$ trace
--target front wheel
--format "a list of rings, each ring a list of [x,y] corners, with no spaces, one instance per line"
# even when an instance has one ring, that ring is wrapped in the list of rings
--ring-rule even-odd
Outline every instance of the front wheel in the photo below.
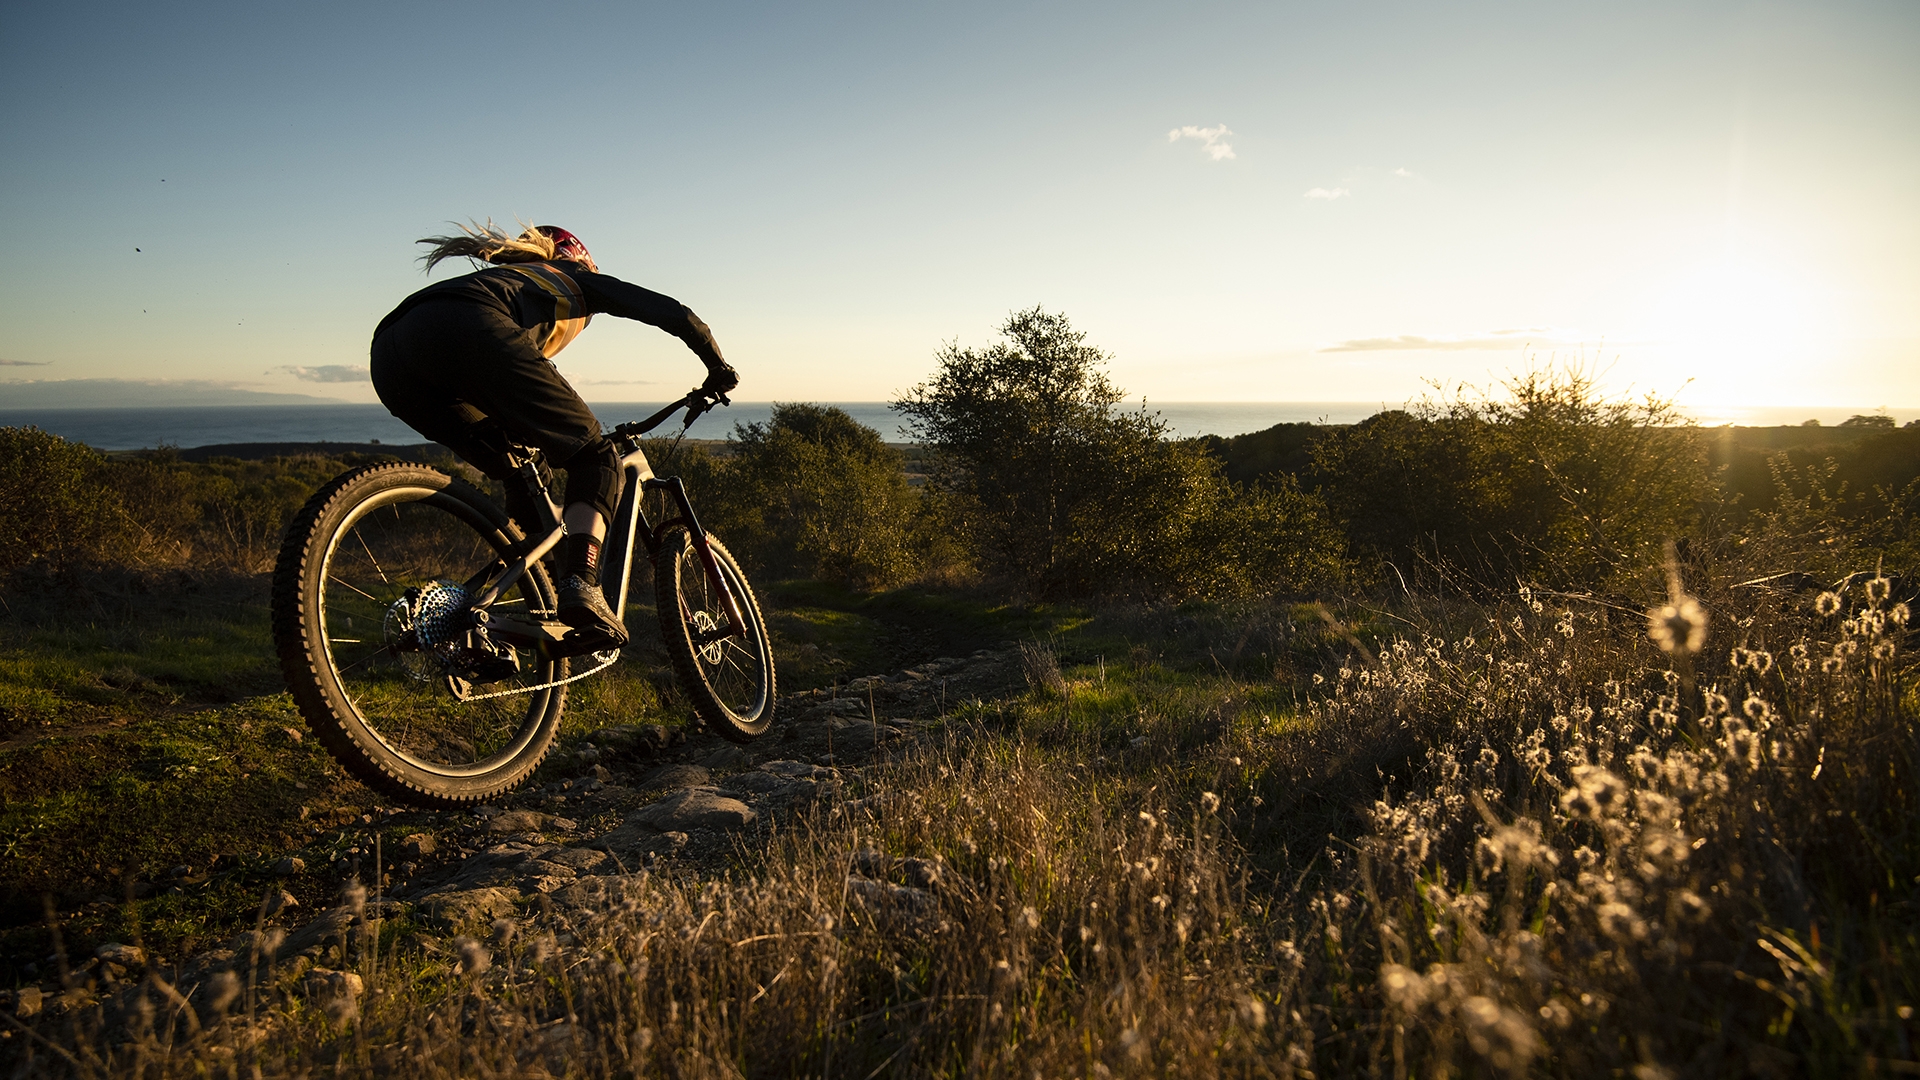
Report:
[[[491,798],[523,781],[549,750],[564,706],[566,663],[470,635],[470,582],[503,558],[516,536],[504,514],[479,490],[434,468],[384,462],[349,471],[322,488],[297,515],[283,542],[273,581],[273,632],[289,691],[311,728],[336,759],[362,782],[394,798],[417,805],[453,806]],[[534,619],[552,615],[555,591],[537,563],[491,606],[494,611]]]
[[[656,602],[665,646],[681,686],[690,698],[695,711],[719,736],[735,742],[748,742],[766,732],[775,716],[776,678],[771,646],[759,606],[741,568],[721,543],[709,535],[707,543],[728,591],[734,596],[745,625],[741,634],[714,636],[729,624],[725,600],[716,590],[684,525],[669,528],[655,557]]]

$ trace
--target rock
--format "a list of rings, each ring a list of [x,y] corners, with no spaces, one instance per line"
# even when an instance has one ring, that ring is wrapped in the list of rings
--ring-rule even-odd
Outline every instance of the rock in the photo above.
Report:
[[[584,878],[551,894],[550,900],[560,906],[595,914],[607,912],[626,901],[640,897],[644,887],[645,875],[636,874]]]
[[[364,992],[364,982],[358,973],[316,968],[307,974],[306,982],[309,998],[320,1006],[332,1021],[339,1023],[357,1016],[359,999]]]
[[[290,908],[299,906],[298,900],[288,891],[280,889],[268,895],[263,905],[263,913],[269,917],[277,915]]]
[[[488,818],[483,826],[487,831],[497,834],[510,834],[538,832],[554,819],[552,816],[529,810],[513,810],[499,813]]]
[[[851,906],[859,908],[881,926],[896,926],[927,918],[937,911],[938,902],[933,894],[923,889],[850,876],[847,883],[847,896]]]
[[[817,781],[834,779],[838,776],[833,769],[804,762],[788,760],[777,760],[763,763],[760,767],[763,771],[784,777],[811,779]]]
[[[137,968],[145,963],[145,953],[140,947],[114,942],[109,942],[99,947],[93,955],[103,963],[118,964],[125,968]]]
[[[914,886],[929,890],[938,888],[943,882],[943,869],[939,861],[917,858],[904,858],[898,863],[896,869]]]
[[[542,861],[564,866],[582,874],[604,872],[611,860],[605,852],[588,848],[562,848],[551,854],[543,857]]]
[[[669,744],[668,732],[661,724],[624,725],[602,728],[590,733],[587,740],[613,754],[634,757],[649,756]]]
[[[278,861],[273,868],[273,872],[280,877],[289,877],[302,873],[305,869],[305,864],[303,860],[297,857],[286,857]]]
[[[37,1015],[42,1011],[44,1004],[44,998],[41,990],[36,986],[28,986],[18,992],[15,1009],[15,1015],[21,1018],[29,1018]]]
[[[625,823],[645,825],[661,832],[690,830],[703,828],[722,831],[740,828],[753,823],[757,818],[756,812],[739,800],[727,797],[710,787],[696,787],[683,790],[629,814]]]
[[[517,883],[524,891],[543,893],[550,893],[573,882],[579,874],[572,868],[558,863],[536,860],[523,865],[521,869],[522,874]]]
[[[269,929],[261,942],[261,955],[265,958],[290,956],[314,948],[338,943],[357,919],[349,908],[339,907],[323,912],[312,922],[294,932],[276,937],[276,932]]]
[[[642,781],[642,788],[661,788],[672,790],[708,785],[711,780],[711,772],[706,768],[698,765],[672,764],[656,769]]]
[[[689,838],[685,832],[669,830],[663,833],[646,824],[629,823],[612,830],[594,842],[596,848],[603,849],[621,872],[632,870],[645,864],[648,859],[675,854],[687,845]]]
[[[495,845],[467,859],[452,876],[432,891],[439,892],[470,889],[505,884],[522,875],[521,865],[529,861],[546,858],[562,849],[551,845],[536,845],[510,841]]]
[[[609,782],[612,778],[613,773],[603,765],[595,764],[591,770],[593,778],[603,784]]]
[[[701,765],[711,770],[715,770],[735,768],[748,763],[749,759],[747,752],[739,746],[728,745],[722,747],[701,761]]]
[[[444,891],[419,898],[416,906],[430,918],[452,929],[475,925],[489,925],[495,919],[514,912],[519,895],[515,889],[497,887]]]
[[[761,771],[750,771],[741,773],[725,781],[721,786],[726,790],[751,794],[764,794],[785,789],[792,785],[792,781],[772,773]]]
[[[416,861],[425,856],[432,855],[438,851],[438,845],[435,837],[427,833],[416,833],[406,837],[399,846],[399,854],[406,859]]]

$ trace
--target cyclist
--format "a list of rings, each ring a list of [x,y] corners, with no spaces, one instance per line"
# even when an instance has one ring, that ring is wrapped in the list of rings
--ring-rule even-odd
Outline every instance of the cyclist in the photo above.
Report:
[[[534,226],[513,237],[490,221],[484,226],[460,226],[462,234],[424,238],[426,269],[461,255],[490,264],[476,272],[430,285],[408,297],[375,328],[371,349],[371,377],[378,396],[391,413],[428,438],[442,443],[486,475],[504,482],[510,515],[526,530],[539,519],[508,461],[507,440],[537,448],[567,472],[557,616],[569,626],[598,632],[623,645],[628,635],[601,593],[598,555],[623,484],[618,455],[585,402],[555,368],[551,359],[584,329],[593,315],[602,313],[649,323],[679,337],[707,366],[705,389],[723,393],[736,387],[739,377],[723,358],[708,326],[688,308],[669,297],[600,273],[585,244],[559,226]]]

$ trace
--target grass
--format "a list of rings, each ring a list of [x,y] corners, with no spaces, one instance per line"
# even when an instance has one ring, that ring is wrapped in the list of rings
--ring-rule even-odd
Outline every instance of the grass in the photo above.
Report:
[[[314,866],[331,866],[372,827],[363,817],[391,823],[395,841],[420,827],[343,774],[307,731],[280,685],[268,629],[264,578],[246,575],[200,578],[161,575],[97,580],[64,592],[16,591],[0,624],[0,936],[0,986],[26,979],[24,964],[43,965],[53,946],[43,922],[48,899],[61,912],[70,946],[80,951],[138,935],[159,955],[178,957],[251,925],[264,892],[288,885],[303,905],[322,905],[332,897],[337,874],[283,882],[271,869],[281,858],[297,856]],[[821,586],[795,585],[812,604],[769,604],[783,690],[807,689],[929,658],[948,645],[969,650],[1036,623],[1000,619],[985,602],[963,598],[868,598]],[[692,717],[674,690],[653,633],[643,630],[619,667],[571,687],[555,758],[534,780],[543,783],[565,768],[565,755],[603,726],[638,723],[687,724]],[[943,620],[965,626],[932,639],[924,630]],[[651,608],[639,604],[629,618],[650,627]]]
[[[1670,656],[1652,646],[1639,615],[1520,592],[1471,604],[1423,597],[1393,607],[1259,601],[1087,610],[998,607],[960,594],[857,596],[789,587],[784,640],[874,657],[920,628],[883,615],[972,624],[1028,644],[1030,689],[1003,699],[953,702],[932,738],[704,876],[657,874],[625,879],[585,907],[535,904],[469,939],[447,940],[403,923],[367,940],[346,934],[325,964],[359,974],[366,990],[346,1001],[326,983],[289,975],[256,988],[256,1004],[184,1015],[161,999],[133,1028],[82,1009],[54,1037],[86,1073],[294,1072],[749,1075],[1590,1075],[1847,1074],[1912,1067],[1920,946],[1915,680],[1891,604],[1860,593],[1828,617],[1803,602],[1726,589],[1732,569],[1694,585],[1713,618],[1704,652]],[[171,763],[144,782],[165,786],[181,766],[270,773],[267,760],[197,761],[193,756],[271,727],[272,696],[203,708],[169,727],[125,736]],[[259,862],[236,861],[231,905],[163,894],[120,909],[178,939],[238,918]],[[363,842],[349,829],[323,828],[299,849],[330,859]],[[269,743],[258,751],[286,772],[312,748]],[[656,692],[639,674],[609,701]]]

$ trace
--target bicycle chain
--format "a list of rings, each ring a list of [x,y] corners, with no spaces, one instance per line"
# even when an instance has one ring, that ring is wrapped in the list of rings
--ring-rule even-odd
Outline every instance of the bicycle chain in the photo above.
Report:
[[[613,665],[619,658],[619,649],[610,650],[611,656],[597,667],[570,677],[533,686],[468,696],[460,701],[465,703],[534,692],[571,683],[598,673]]]

